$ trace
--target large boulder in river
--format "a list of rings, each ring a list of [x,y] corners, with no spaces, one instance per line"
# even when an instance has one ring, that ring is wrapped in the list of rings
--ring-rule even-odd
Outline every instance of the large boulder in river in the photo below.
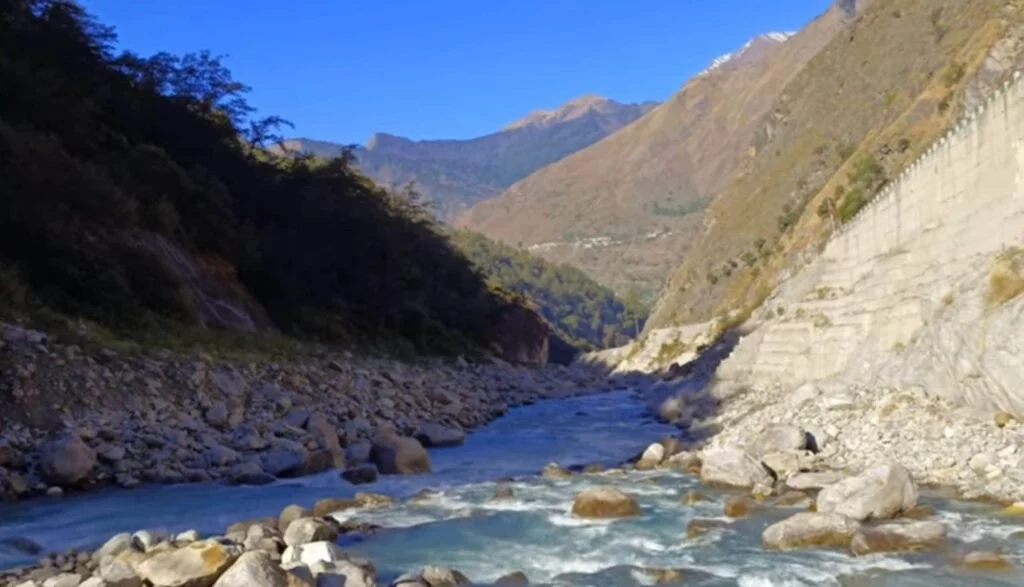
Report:
[[[908,552],[940,547],[945,544],[947,532],[945,527],[941,523],[930,521],[913,521],[907,522],[895,521],[868,528],[863,528],[854,535],[850,547],[852,554],[859,556],[873,553],[896,552]]]
[[[76,434],[68,433],[47,443],[40,451],[40,473],[42,478],[47,484],[63,487],[73,487],[86,480],[89,476],[96,464],[96,453]]]
[[[858,475],[843,480],[824,488],[819,494],[817,500],[817,511],[824,513],[837,513],[858,521],[885,519],[896,517],[902,512],[911,510],[916,504],[918,492],[911,475],[903,466],[896,463],[886,463],[873,466]]]
[[[383,435],[373,444],[370,454],[371,461],[377,468],[380,473],[385,475],[400,474],[416,474],[429,473],[431,469],[429,455],[420,442],[413,438],[390,435]]]
[[[572,508],[572,514],[579,517],[588,518],[611,518],[637,516],[640,512],[639,505],[634,497],[619,490],[611,487],[600,487],[583,490],[576,495]]]
[[[772,485],[774,478],[758,459],[741,450],[732,448],[707,451],[703,456],[701,471],[701,481],[706,484],[711,485],[733,487],[752,487],[760,485]]]
[[[465,441],[465,434],[462,430],[451,428],[435,423],[421,423],[418,428],[414,436],[423,446],[428,448],[441,447],[448,447],[460,445]]]
[[[800,513],[774,524],[765,529],[762,535],[763,544],[766,548],[783,549],[825,547],[846,547],[860,528],[860,524],[842,515],[831,513]]]
[[[244,553],[238,559],[215,583],[213,587],[288,587],[289,582],[287,573],[276,563],[268,552],[256,550]]]
[[[179,549],[160,552],[141,561],[136,567],[136,573],[154,587],[211,587],[216,581],[235,561],[241,554],[241,547],[234,545],[226,545],[213,540],[203,540]]]
[[[805,450],[808,446],[807,433],[800,428],[790,425],[775,425],[767,428],[752,438],[748,444],[747,452],[758,458],[770,453],[782,453]]]

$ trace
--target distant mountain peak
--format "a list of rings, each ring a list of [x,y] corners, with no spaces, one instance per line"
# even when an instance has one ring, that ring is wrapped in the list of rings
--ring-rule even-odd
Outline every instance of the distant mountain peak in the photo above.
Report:
[[[769,32],[757,36],[749,41],[737,51],[725,54],[714,59],[708,68],[699,73],[696,77],[703,77],[728,65],[737,63],[747,58],[759,48],[771,47],[783,44],[797,33],[793,32]]]
[[[608,107],[621,106],[618,102],[596,94],[585,94],[569,101],[557,108],[549,110],[537,110],[503,128],[506,131],[529,126],[547,126],[554,123],[563,122],[577,118],[591,111]]]

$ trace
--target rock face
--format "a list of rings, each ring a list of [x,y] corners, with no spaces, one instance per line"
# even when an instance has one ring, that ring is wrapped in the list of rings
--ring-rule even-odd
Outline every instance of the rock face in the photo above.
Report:
[[[213,540],[197,542],[180,549],[159,553],[142,561],[136,568],[138,574],[155,587],[211,587],[225,570],[232,565],[241,553],[237,547],[228,547]]]
[[[891,552],[904,552],[935,548],[943,545],[946,541],[946,529],[941,523],[927,521],[915,521],[906,523],[887,523],[872,527],[861,528],[854,536],[850,545],[851,552],[858,556],[872,553]]]
[[[586,518],[605,518],[626,517],[639,515],[640,509],[635,498],[617,489],[608,487],[601,487],[584,490],[576,495],[572,508],[573,515]]]
[[[890,463],[877,465],[866,470],[862,473],[829,486],[822,490],[817,499],[817,510],[822,513],[834,513],[843,515],[855,520],[888,519],[910,510],[917,504],[917,489],[908,471],[899,464]]]
[[[549,345],[549,328],[546,322],[536,313],[531,310],[518,306],[507,311],[499,323],[497,340],[502,358],[512,363],[539,366],[545,365],[548,359]]]
[[[385,475],[404,474],[417,474],[428,473],[432,470],[428,454],[420,442],[413,438],[389,435],[378,439],[371,448],[370,458],[380,473]]]
[[[428,448],[456,446],[462,444],[465,440],[465,433],[459,429],[450,428],[434,423],[421,423],[414,437],[424,446]]]
[[[96,464],[96,453],[78,436],[70,433],[51,441],[40,450],[40,471],[44,481],[52,485],[63,487],[72,487],[87,479]]]
[[[753,487],[759,485],[770,485],[774,482],[774,478],[757,459],[742,450],[731,448],[707,451],[703,456],[703,462],[701,470],[701,481],[706,484],[736,487]]]
[[[766,548],[785,549],[812,547],[846,547],[860,528],[860,524],[844,516],[833,513],[800,513],[770,526],[762,534],[763,543]]]

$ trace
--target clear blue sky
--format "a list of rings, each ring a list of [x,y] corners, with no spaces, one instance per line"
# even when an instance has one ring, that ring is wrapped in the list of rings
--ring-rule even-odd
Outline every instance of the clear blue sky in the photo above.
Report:
[[[579,95],[595,93],[621,101],[663,100],[717,55],[731,51],[761,32],[795,30],[826,10],[832,0],[638,0],[378,0],[80,0],[101,21],[116,28],[122,47],[146,55],[162,50],[177,53],[206,49],[228,56],[227,64],[237,78],[254,88],[249,101],[264,114],[279,114],[297,126],[290,134],[347,143],[361,143],[378,130],[415,138],[466,138],[491,132],[537,108],[552,108]]]

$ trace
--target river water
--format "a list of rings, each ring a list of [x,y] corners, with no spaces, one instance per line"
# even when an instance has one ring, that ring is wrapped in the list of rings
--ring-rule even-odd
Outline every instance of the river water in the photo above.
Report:
[[[595,463],[614,465],[638,453],[652,440],[676,430],[649,419],[640,400],[628,391],[562,400],[551,400],[520,408],[470,435],[463,446],[431,452],[434,474],[386,479],[357,489],[406,498],[427,487],[440,492],[424,500],[407,501],[388,508],[350,513],[351,517],[390,528],[345,547],[374,561],[383,583],[398,574],[430,564],[457,568],[482,585],[510,571],[524,571],[533,584],[585,586],[652,585],[654,579],[645,569],[682,569],[685,585],[792,586],[814,585],[869,586],[1024,585],[1024,541],[1010,537],[1024,528],[1024,521],[996,517],[991,506],[950,502],[937,495],[925,495],[923,501],[937,507],[937,519],[949,528],[950,546],[943,552],[900,556],[878,555],[857,558],[838,551],[765,552],[760,546],[760,533],[767,525],[799,510],[774,509],[731,522],[721,515],[726,494],[701,488],[694,477],[668,472],[631,473],[628,477],[578,476],[561,482],[533,477],[545,463],[555,461],[563,465]],[[277,514],[287,504],[309,505],[323,497],[348,497],[357,491],[332,472],[323,475],[261,487],[229,487],[211,484],[100,491],[82,495],[0,505],[0,569],[33,561],[1,544],[6,539],[25,536],[49,550],[95,547],[115,533],[147,528],[219,533],[235,521]],[[638,497],[643,515],[632,519],[609,522],[580,521],[568,515],[574,494],[581,489],[600,484],[614,484]],[[1021,572],[980,574],[957,569],[955,558],[972,550],[1000,550]],[[727,521],[727,526],[694,540],[686,539],[686,524],[695,517]],[[512,477],[513,499],[491,500],[501,477]],[[690,507],[679,500],[690,488],[698,488],[713,499]]]

